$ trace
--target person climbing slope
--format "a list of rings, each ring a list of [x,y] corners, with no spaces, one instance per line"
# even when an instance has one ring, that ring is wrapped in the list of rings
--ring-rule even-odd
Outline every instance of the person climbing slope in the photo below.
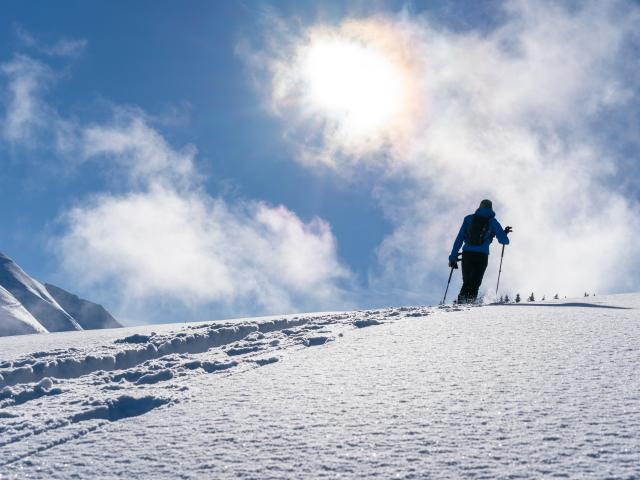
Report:
[[[454,243],[449,259],[449,266],[453,269],[458,269],[458,252],[462,246],[462,268],[463,284],[458,297],[458,303],[470,303],[475,302],[487,265],[490,246],[495,236],[499,243],[505,245],[509,244],[508,234],[513,230],[510,226],[503,228],[495,217],[495,213],[492,208],[492,202],[487,199],[483,199],[475,213],[465,217]]]

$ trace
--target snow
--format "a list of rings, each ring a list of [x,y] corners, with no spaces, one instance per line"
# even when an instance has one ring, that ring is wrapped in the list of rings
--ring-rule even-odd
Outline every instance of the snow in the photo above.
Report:
[[[10,292],[0,285],[0,336],[29,334],[34,333],[46,333],[47,331],[20,303]]]
[[[49,331],[81,330],[80,325],[58,304],[41,283],[27,275],[20,267],[8,257],[0,253],[0,284],[14,296],[30,314],[34,317]]]
[[[640,467],[640,379],[637,374],[640,345],[640,293],[578,300],[474,307],[415,307],[191,324],[181,324],[1,338],[0,353],[0,478],[413,478],[546,478],[563,476],[585,478],[637,478]]]

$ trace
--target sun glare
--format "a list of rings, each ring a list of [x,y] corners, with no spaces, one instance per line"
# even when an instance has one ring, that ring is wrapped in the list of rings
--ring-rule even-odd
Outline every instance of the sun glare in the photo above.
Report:
[[[389,125],[403,108],[405,88],[403,73],[385,53],[370,45],[354,40],[337,36],[314,39],[305,49],[303,67],[309,101],[313,107],[324,112],[342,125],[350,135],[374,135]]]

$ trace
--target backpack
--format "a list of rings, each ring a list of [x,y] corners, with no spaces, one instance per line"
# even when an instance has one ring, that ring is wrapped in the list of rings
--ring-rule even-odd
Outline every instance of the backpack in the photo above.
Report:
[[[474,214],[470,223],[466,231],[465,240],[468,245],[475,246],[479,246],[484,243],[488,236],[490,228],[489,223],[491,218]]]

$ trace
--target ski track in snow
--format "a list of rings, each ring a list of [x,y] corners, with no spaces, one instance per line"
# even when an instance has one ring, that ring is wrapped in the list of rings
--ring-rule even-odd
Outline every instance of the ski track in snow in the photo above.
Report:
[[[112,422],[145,414],[157,408],[170,408],[175,404],[189,400],[189,385],[198,382],[198,376],[212,374],[230,374],[274,363],[287,351],[322,345],[339,337],[345,328],[362,328],[405,316],[428,316],[433,308],[416,307],[329,314],[305,315],[271,320],[216,322],[200,325],[188,325],[167,333],[134,334],[116,339],[112,343],[86,349],[74,347],[35,352],[12,360],[0,361],[0,479],[3,468],[49,449],[80,438]]]

